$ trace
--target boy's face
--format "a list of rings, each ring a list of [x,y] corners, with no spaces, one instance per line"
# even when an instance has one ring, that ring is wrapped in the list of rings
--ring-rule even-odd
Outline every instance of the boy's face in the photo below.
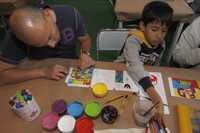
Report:
[[[162,44],[165,38],[166,34],[168,30],[168,28],[164,23],[162,26],[161,22],[157,21],[156,21],[149,23],[145,26],[143,22],[141,21],[139,25],[141,30],[142,30],[146,39],[151,45],[154,48],[158,47],[161,43]]]

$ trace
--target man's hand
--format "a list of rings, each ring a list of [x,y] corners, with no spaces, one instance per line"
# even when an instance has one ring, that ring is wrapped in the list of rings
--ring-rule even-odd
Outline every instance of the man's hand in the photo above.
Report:
[[[93,65],[95,65],[95,61],[88,55],[84,53],[83,52],[80,56],[80,67],[81,69],[85,69]]]
[[[45,78],[56,80],[59,80],[63,78],[67,75],[68,71],[67,70],[64,66],[58,65],[54,65],[53,67],[47,68],[48,67],[43,68],[43,71]]]

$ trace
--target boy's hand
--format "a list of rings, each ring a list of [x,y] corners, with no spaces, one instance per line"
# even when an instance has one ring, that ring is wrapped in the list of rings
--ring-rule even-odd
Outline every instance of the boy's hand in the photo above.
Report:
[[[159,94],[158,94],[153,86],[149,87],[146,91],[148,95],[149,95],[152,100],[153,104],[157,103],[159,100],[159,103],[156,107],[156,112],[154,116],[154,120],[155,119],[159,121],[161,121],[162,120],[164,115],[163,104],[162,100]]]
[[[81,69],[85,69],[95,64],[95,61],[88,55],[84,53],[83,52],[80,56],[80,67]]]
[[[158,105],[156,109],[156,112],[154,116],[154,119],[160,121],[158,122],[162,122],[164,115],[163,105],[162,100]]]
[[[59,80],[63,78],[67,75],[68,71],[66,68],[66,67],[59,65],[54,65],[53,67],[47,68],[48,67],[42,68],[44,75],[45,78],[56,80]]]

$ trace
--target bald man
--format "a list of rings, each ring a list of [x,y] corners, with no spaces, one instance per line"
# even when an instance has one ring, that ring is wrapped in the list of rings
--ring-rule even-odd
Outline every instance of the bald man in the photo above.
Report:
[[[83,53],[81,57],[81,67],[85,68],[95,63],[89,56],[89,52],[91,45],[91,40],[86,30],[83,18],[78,11],[74,8],[70,6],[64,5],[59,5],[44,9],[39,9],[31,7],[25,7],[15,10],[10,17],[9,20],[11,30],[8,35],[8,40],[0,53],[0,78],[1,76],[0,85],[10,83],[14,83],[32,79],[41,78],[45,78],[57,80],[64,78],[68,72],[64,66],[56,65],[51,68],[42,67],[30,69],[22,69],[18,68],[17,64],[22,60],[27,57],[31,59],[59,58],[77,58],[76,53],[76,41],[79,39]]]

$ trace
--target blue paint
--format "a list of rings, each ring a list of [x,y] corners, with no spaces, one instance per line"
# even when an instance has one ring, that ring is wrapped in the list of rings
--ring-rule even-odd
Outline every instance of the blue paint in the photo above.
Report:
[[[67,107],[67,111],[69,115],[71,115],[76,118],[80,117],[81,116],[82,116],[84,109],[82,103],[81,103],[77,101],[70,103]]]

